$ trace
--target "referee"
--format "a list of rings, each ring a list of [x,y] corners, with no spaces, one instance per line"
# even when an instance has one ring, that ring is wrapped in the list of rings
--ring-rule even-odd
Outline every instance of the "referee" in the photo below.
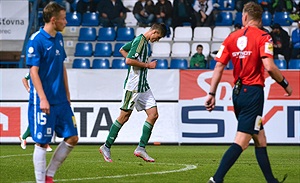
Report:
[[[280,182],[274,176],[272,172],[266,148],[267,144],[264,130],[261,119],[262,117],[264,101],[264,71],[266,70],[269,74],[283,88],[289,97],[292,93],[292,89],[288,82],[281,73],[274,63],[273,56],[273,44],[272,39],[269,34],[260,29],[262,22],[262,15],[263,11],[260,5],[253,2],[248,2],[244,7],[242,17],[243,28],[234,32],[228,36],[222,44],[215,58],[217,62],[214,71],[211,83],[209,94],[205,104],[207,110],[210,111],[214,110],[216,100],[215,95],[216,90],[224,69],[231,59],[234,66],[233,73],[235,86],[234,87],[232,96],[235,114],[238,121],[237,133],[234,142],[225,153],[214,176],[210,178],[209,183],[218,183],[222,182],[226,174],[241,154],[248,146],[251,139],[254,139],[256,159],[259,165],[265,178],[268,183],[276,183]]]

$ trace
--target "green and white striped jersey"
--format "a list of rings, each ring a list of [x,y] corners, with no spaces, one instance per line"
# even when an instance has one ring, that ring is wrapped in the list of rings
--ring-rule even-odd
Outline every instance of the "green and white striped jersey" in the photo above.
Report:
[[[125,80],[124,85],[124,89],[135,92],[139,92],[139,93],[147,91],[150,88],[147,81],[147,74],[148,68],[142,68],[133,66],[129,66],[126,79]],[[130,42],[126,43],[122,48],[124,50],[128,53],[127,58],[135,59],[141,62],[142,62],[146,63],[148,59],[148,42],[143,34],[139,35],[135,39]]]

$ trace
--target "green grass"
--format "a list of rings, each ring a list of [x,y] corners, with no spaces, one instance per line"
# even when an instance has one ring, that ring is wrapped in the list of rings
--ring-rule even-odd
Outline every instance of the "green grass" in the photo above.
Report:
[[[156,163],[148,163],[132,155],[136,145],[115,145],[111,148],[113,163],[106,163],[98,151],[99,145],[77,145],[55,175],[56,182],[84,182],[93,183],[95,182],[116,183],[132,182],[137,183],[196,183],[206,183],[209,177],[213,175],[217,168],[220,160],[223,154],[229,146],[223,145],[201,146],[202,145],[186,146],[165,145],[157,146],[147,145],[147,150],[150,156],[155,157]],[[0,183],[23,182],[34,182],[34,175],[32,159],[33,144],[27,146],[27,150],[22,150],[19,145],[0,145]],[[286,183],[300,183],[300,146],[269,146],[268,151],[274,175],[281,180],[284,174],[288,173],[288,177]],[[256,160],[254,152],[254,147],[250,146],[241,156],[225,177],[225,183],[264,183],[265,181]],[[49,162],[53,152],[47,153],[47,162]],[[51,147],[56,149],[56,144]]]

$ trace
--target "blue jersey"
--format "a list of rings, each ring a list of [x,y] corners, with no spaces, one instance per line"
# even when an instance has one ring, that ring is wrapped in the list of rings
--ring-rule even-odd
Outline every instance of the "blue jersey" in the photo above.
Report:
[[[64,82],[64,62],[66,55],[64,48],[62,34],[58,31],[55,37],[51,36],[40,27],[40,30],[33,34],[30,38],[27,46],[26,59],[26,63],[28,67],[35,66],[39,67],[38,73],[41,80],[43,89],[50,105],[63,103],[67,102],[67,98],[66,93]],[[29,104],[39,104],[40,100],[31,80],[30,81],[30,95]]]

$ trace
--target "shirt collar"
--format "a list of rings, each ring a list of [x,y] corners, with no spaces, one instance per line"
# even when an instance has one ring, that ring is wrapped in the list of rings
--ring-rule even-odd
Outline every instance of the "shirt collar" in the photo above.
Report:
[[[45,27],[41,27],[40,30],[40,31],[46,38],[50,39],[51,37],[50,33],[49,35],[43,28]]]

